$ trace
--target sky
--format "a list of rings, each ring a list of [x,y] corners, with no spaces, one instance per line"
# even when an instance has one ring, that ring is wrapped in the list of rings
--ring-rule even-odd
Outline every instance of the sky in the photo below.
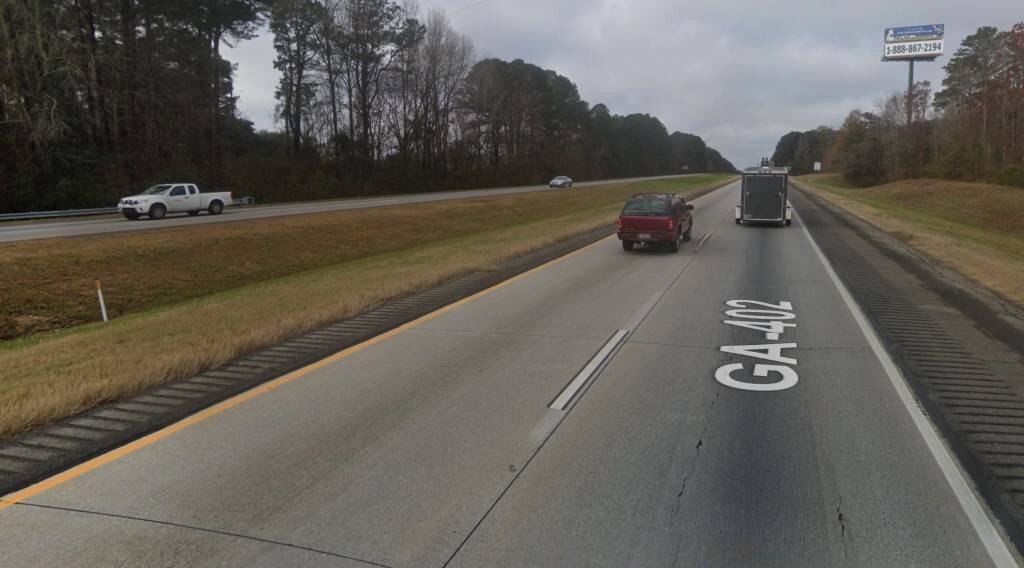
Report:
[[[945,57],[915,65],[915,80],[929,80],[939,89],[944,66],[963,38],[987,24],[1005,30],[1024,19],[1024,0],[421,0],[421,10],[444,9],[456,30],[472,38],[478,58],[521,59],[567,76],[578,86],[581,96],[591,104],[603,102],[616,114],[649,113],[661,119],[670,132],[677,130],[697,134],[740,168],[755,164],[763,156],[770,156],[780,136],[792,130],[806,131],[821,125],[837,127],[853,108],[871,110],[879,99],[907,87],[907,62],[880,62],[884,28],[900,25],[946,24]],[[273,93],[279,78],[272,64],[275,55],[269,31],[263,30],[258,38],[242,42],[223,54],[237,65],[235,87],[241,112],[260,129],[275,129]]]

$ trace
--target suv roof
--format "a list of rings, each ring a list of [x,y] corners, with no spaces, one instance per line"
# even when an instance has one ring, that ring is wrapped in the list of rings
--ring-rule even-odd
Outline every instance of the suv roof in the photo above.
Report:
[[[664,193],[654,193],[642,192],[632,195],[630,199],[639,198],[653,198],[674,199],[680,197],[676,194]]]

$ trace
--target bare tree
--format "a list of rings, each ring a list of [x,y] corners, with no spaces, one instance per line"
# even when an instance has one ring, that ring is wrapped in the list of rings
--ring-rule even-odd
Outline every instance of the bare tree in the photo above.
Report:
[[[280,102],[278,112],[285,124],[285,130],[291,141],[290,148],[293,156],[299,155],[303,148],[304,138],[303,131],[304,119],[312,98],[309,72],[316,56],[313,33],[316,23],[317,5],[310,0],[276,0],[271,12],[270,27],[274,34],[274,43],[278,55],[274,65],[282,75],[276,95]]]
[[[375,138],[375,127],[380,121],[379,105],[384,77],[390,70],[397,57],[417,44],[423,33],[422,26],[414,19],[402,17],[401,6],[390,0],[347,0],[347,20],[350,25],[347,56],[351,59],[351,82],[354,98],[352,102],[358,124],[357,148],[361,159],[360,169],[365,177],[371,171],[378,142]]]

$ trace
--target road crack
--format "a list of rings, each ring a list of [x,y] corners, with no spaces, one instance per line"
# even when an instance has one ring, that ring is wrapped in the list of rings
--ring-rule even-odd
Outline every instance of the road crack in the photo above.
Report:
[[[846,538],[846,533],[847,529],[846,524],[846,520],[842,511],[842,501],[841,496],[837,495],[836,498],[836,509],[835,507],[836,517],[840,527],[840,538],[843,548],[844,557],[848,557]]]
[[[677,516],[684,495],[689,481],[696,471],[704,442],[704,439],[708,431],[713,410],[720,396],[721,392],[716,392],[715,396],[710,403],[707,410],[699,439],[695,447],[695,452],[691,462],[691,466],[689,472],[683,477],[680,489],[676,496],[676,501],[673,513],[673,517]]]
[[[684,495],[688,481],[695,471],[696,467],[696,463],[700,455],[700,450],[703,444],[703,439],[700,438],[695,448],[695,454],[693,460],[693,464],[690,471],[683,479],[681,488],[676,497],[678,500]]]
[[[704,442],[704,439],[708,431],[713,410],[720,396],[721,392],[715,392],[715,396],[708,406],[700,435],[694,449],[694,454],[689,472],[683,477],[680,489],[676,496],[673,508],[672,518],[670,523],[673,527],[679,516],[682,500],[686,492],[687,484],[696,471]],[[679,538],[672,567],[679,566],[679,564],[683,541]]]

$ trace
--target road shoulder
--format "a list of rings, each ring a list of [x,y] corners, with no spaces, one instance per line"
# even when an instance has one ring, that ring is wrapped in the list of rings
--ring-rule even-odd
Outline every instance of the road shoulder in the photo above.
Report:
[[[1021,548],[1024,511],[1024,387],[1024,320],[1019,309],[949,269],[942,267],[881,230],[812,192],[793,191],[794,205],[831,264],[856,299],[933,422],[937,426],[1016,546]]]

